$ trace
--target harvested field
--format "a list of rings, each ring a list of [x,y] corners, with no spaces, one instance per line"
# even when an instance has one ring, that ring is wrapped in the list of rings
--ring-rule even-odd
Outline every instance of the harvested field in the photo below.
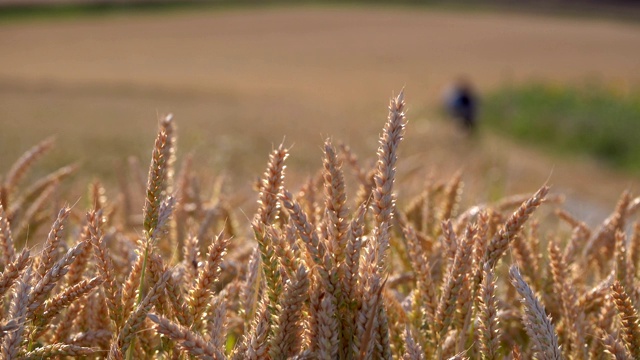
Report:
[[[431,109],[440,101],[443,86],[460,74],[467,74],[482,92],[505,83],[533,79],[576,83],[592,77],[622,87],[637,85],[640,75],[640,25],[606,21],[479,13],[466,13],[386,8],[279,8],[275,9],[186,12],[146,15],[141,14],[13,22],[0,25],[0,46],[7,50],[0,59],[0,121],[3,128],[0,165],[4,170],[24,149],[55,132],[60,145],[47,165],[51,168],[80,159],[86,176],[113,177],[111,170],[132,153],[147,159],[157,113],[173,111],[180,123],[180,153],[194,151],[214,172],[224,168],[248,186],[247,175],[258,176],[266,153],[285,137],[285,143],[294,145],[290,165],[291,175],[304,175],[320,163],[320,151],[316,146],[326,135],[349,143],[359,154],[372,154],[389,95],[405,86],[410,108],[405,156],[416,160],[404,164],[450,174],[464,165],[473,187],[483,190],[496,185],[506,193],[529,191],[548,179],[559,188],[570,188],[611,205],[623,187],[637,187],[637,181],[609,171],[587,161],[549,159],[486,134],[472,142],[458,134]]]

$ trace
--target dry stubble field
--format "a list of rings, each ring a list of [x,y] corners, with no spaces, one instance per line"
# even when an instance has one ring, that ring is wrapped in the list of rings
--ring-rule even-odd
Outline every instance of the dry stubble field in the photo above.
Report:
[[[81,180],[95,175],[113,181],[113,172],[129,154],[144,157],[146,163],[158,113],[174,112],[180,128],[179,150],[182,155],[194,150],[199,163],[214,174],[223,169],[238,181],[232,184],[248,187],[261,170],[269,150],[283,140],[293,147],[289,167],[290,176],[306,175],[320,164],[320,145],[326,135],[349,143],[362,158],[374,155],[389,96],[406,86],[409,122],[400,173],[436,171],[446,178],[464,166],[468,190],[497,190],[502,193],[529,192],[548,179],[558,190],[581,193],[610,207],[623,187],[637,188],[637,181],[611,172],[587,161],[550,159],[487,134],[470,143],[430,110],[440,99],[443,87],[459,74],[467,74],[482,92],[505,83],[533,79],[576,83],[592,76],[621,87],[636,84],[640,76],[640,27],[634,23],[616,23],[611,21],[481,13],[460,13],[392,8],[278,8],[274,9],[183,12],[144,15],[138,14],[72,19],[28,20],[0,24],[0,71],[0,123],[2,130],[0,169],[5,169],[25,149],[53,133],[58,137],[57,149],[44,166],[49,169],[74,161],[82,162]],[[399,180],[421,184],[423,176],[400,176]]]

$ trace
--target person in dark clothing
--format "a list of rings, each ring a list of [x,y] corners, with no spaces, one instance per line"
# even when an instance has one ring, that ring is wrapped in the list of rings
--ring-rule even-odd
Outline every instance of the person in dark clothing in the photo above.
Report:
[[[470,132],[474,130],[476,126],[478,101],[477,97],[471,85],[465,80],[459,80],[451,89],[447,99],[447,110],[451,115],[466,131]]]

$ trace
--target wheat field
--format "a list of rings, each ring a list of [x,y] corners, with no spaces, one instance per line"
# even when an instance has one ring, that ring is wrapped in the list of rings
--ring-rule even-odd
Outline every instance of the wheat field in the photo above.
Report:
[[[434,174],[416,195],[406,198],[398,197],[397,168],[403,160],[403,138],[412,128],[407,119],[404,92],[392,97],[371,166],[347,146],[327,138],[321,148],[323,160],[320,170],[297,188],[287,183],[287,158],[292,150],[282,143],[265,156],[266,170],[255,186],[257,205],[252,216],[235,207],[223,181],[217,181],[210,194],[199,187],[198,164],[187,156],[176,170],[178,135],[176,122],[171,115],[161,117],[146,180],[133,165],[131,179],[109,193],[97,179],[88,186],[87,195],[70,205],[58,189],[73,169],[66,167],[28,183],[28,173],[54,147],[48,139],[29,150],[4,174],[0,194],[0,354],[3,359],[81,358],[140,359],[640,359],[640,285],[637,271],[640,261],[640,225],[636,222],[640,199],[625,191],[604,222],[593,228],[563,209],[562,196],[544,183],[527,195],[514,195],[490,202],[466,205],[460,200],[464,189],[461,172],[443,180]],[[356,192],[347,193],[345,183],[356,182]]]
[[[464,167],[467,200],[486,202],[511,194],[528,192],[549,178],[556,190],[601,209],[592,220],[600,221],[619,196],[619,188],[640,189],[638,179],[611,171],[594,160],[553,158],[483,132],[476,142],[465,141],[435,110],[447,85],[459,75],[467,74],[483,97],[501,86],[534,80],[562,84],[584,84],[585,79],[601,79],[603,83],[620,88],[640,84],[640,28],[637,23],[604,19],[398,6],[320,5],[130,13],[59,18],[0,20],[0,48],[7,49],[0,58],[0,126],[2,130],[0,172],[10,169],[11,162],[32,145],[55,133],[58,144],[31,174],[42,176],[64,164],[77,163],[81,169],[72,175],[81,183],[90,182],[94,176],[104,182],[110,197],[127,165],[127,156],[145,159],[153,136],[156,113],[172,112],[179,121],[182,158],[193,151],[201,176],[226,174],[236,194],[249,194],[240,201],[249,215],[255,211],[249,189],[263,166],[263,154],[284,140],[293,150],[289,159],[289,185],[297,186],[322,163],[318,148],[328,135],[345,142],[358,154],[374,154],[390,90],[407,87],[412,128],[404,140],[405,160],[398,165],[399,179],[401,196],[413,197],[423,185],[415,171],[440,173],[446,179]]]

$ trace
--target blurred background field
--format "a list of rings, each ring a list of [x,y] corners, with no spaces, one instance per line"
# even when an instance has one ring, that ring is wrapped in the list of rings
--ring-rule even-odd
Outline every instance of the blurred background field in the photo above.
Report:
[[[637,140],[640,133],[640,89],[631,89],[627,91],[605,87],[600,83],[586,82],[580,86],[563,86],[535,83],[518,86],[508,86],[491,93],[486,102],[484,114],[488,126],[502,133],[530,143],[539,144],[550,150],[564,154],[585,154],[603,162],[636,173],[640,173],[640,144]]]
[[[625,187],[637,193],[640,158],[637,142],[640,126],[640,22],[590,11],[583,16],[555,16],[549,13],[501,10],[499,2],[490,7],[440,6],[294,5],[210,7],[165,7],[160,11],[120,8],[100,14],[71,8],[48,15],[45,7],[26,11],[10,7],[0,20],[0,111],[0,167],[2,174],[24,150],[52,134],[57,138],[56,150],[47,156],[39,170],[42,174],[75,161],[82,165],[73,182],[86,183],[95,176],[113,186],[131,154],[147,164],[159,114],[174,112],[179,129],[179,159],[193,152],[197,168],[211,176],[226,174],[231,189],[247,190],[263,170],[269,150],[283,141],[292,148],[287,181],[294,186],[321,167],[321,143],[326,136],[348,143],[362,159],[373,159],[389,96],[405,87],[410,121],[400,156],[400,193],[417,194],[429,174],[444,180],[461,168],[471,201],[486,201],[508,194],[533,191],[546,181],[581,205],[610,208]],[[480,130],[474,137],[465,136],[440,110],[444,88],[461,73],[472,81],[482,97]],[[638,10],[631,4],[626,4],[628,16]]]

